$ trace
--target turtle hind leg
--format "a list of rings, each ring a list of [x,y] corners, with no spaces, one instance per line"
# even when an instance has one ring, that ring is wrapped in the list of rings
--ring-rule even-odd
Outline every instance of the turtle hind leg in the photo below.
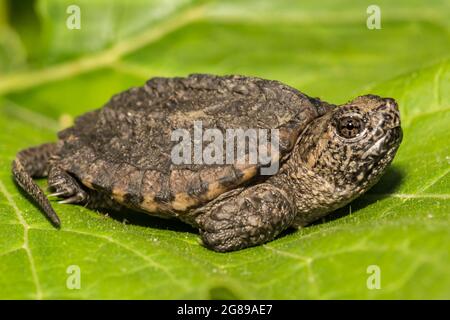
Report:
[[[199,226],[203,244],[207,247],[216,251],[223,252],[237,250],[252,246],[258,245],[272,240],[279,234],[290,226],[295,218],[296,212],[291,200],[285,192],[267,183],[263,183],[248,188],[239,193],[229,197],[225,197],[206,209],[207,211],[197,217],[196,222]]]
[[[65,199],[58,202],[66,205],[67,204],[80,204],[91,209],[110,209],[118,211],[124,208],[124,207],[112,199],[112,198],[108,193],[100,192],[97,190],[86,188],[75,178],[56,164],[50,167],[48,178],[48,187],[52,192],[49,197],[53,196]]]
[[[48,143],[38,146],[23,150],[18,153],[12,164],[12,171],[14,179],[19,186],[33,199],[44,212],[54,225],[58,227],[60,226],[60,220],[43,192],[33,180],[32,177],[45,177],[48,173],[49,163],[50,157],[56,153],[57,147],[55,143]]]
[[[70,203],[85,204],[88,200],[88,194],[83,189],[76,179],[63,170],[57,165],[53,165],[50,169],[48,177],[48,184],[49,188],[54,192],[48,196],[56,196],[65,199],[58,202],[63,204]]]

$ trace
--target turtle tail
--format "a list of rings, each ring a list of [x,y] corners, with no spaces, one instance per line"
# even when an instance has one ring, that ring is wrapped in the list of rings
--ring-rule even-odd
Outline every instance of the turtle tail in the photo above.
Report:
[[[49,160],[56,150],[56,143],[48,143],[26,149],[25,149],[17,153],[16,157],[12,164],[12,171],[14,179],[17,183],[39,206],[50,220],[56,227],[60,227],[60,220],[51,205],[41,188],[33,181],[32,177],[44,177],[48,175]]]

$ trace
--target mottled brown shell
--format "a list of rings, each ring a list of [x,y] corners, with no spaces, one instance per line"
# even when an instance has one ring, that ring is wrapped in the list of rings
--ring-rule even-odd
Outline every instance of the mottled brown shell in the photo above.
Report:
[[[181,212],[203,204],[259,175],[259,165],[239,165],[235,164],[213,165],[190,164],[174,165],[171,160],[171,150],[178,141],[171,141],[171,131],[182,128],[192,132],[194,120],[202,120],[203,129],[216,128],[224,132],[229,128],[279,129],[280,143],[280,159],[286,157],[292,149],[299,135],[308,123],[325,112],[320,101],[310,98],[298,91],[279,82],[240,76],[191,75],[185,78],[153,78],[142,87],[130,89],[115,96],[102,108],[78,117],[74,126],[59,133],[61,166],[90,188],[110,195],[116,201],[129,207],[150,212]]]

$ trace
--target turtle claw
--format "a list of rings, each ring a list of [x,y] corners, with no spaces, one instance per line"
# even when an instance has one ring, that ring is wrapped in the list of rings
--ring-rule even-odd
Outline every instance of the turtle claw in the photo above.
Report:
[[[59,191],[61,192],[55,192],[48,195],[48,197],[58,197],[65,194],[65,192],[63,191]]]
[[[49,195],[49,197],[54,197],[65,198],[57,202],[62,204],[75,203],[83,203],[88,199],[88,195],[74,178],[57,166],[50,168],[49,177],[49,188],[54,192]]]
[[[70,197],[60,201],[57,202],[60,204],[66,204],[79,203],[84,201],[86,197],[83,194],[79,193],[74,196]]]
[[[65,183],[65,181],[61,179],[62,180],[59,180],[55,182],[48,185],[47,188],[48,191],[54,191],[59,189],[59,187]]]
[[[70,204],[75,202],[73,198],[75,197],[70,197],[72,198],[66,198],[68,199],[58,201],[59,204]]]

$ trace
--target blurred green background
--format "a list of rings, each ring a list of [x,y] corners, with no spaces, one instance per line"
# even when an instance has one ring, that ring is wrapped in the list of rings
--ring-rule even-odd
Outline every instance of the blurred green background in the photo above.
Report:
[[[450,98],[450,0],[350,1],[201,0],[71,1],[58,0],[10,1],[0,0],[0,197],[0,298],[46,299],[51,298],[281,298],[285,299],[450,298],[449,232]],[[401,148],[390,170],[370,192],[320,223],[285,235],[266,245],[227,254],[212,253],[199,245],[196,232],[176,222],[165,222],[139,215],[107,217],[82,207],[54,204],[64,224],[61,230],[54,230],[40,213],[18,190],[11,179],[10,164],[16,152],[22,148],[57,139],[55,133],[72,122],[75,116],[102,106],[113,94],[143,83],[152,76],[183,76],[191,73],[242,74],[280,80],[308,94],[335,103],[343,103],[360,94],[373,93],[393,97],[399,102],[405,135]],[[369,30],[366,25],[368,5],[377,4],[381,10],[381,30]],[[81,290],[69,290],[66,285],[69,265],[78,265],[81,271]],[[381,289],[371,291],[366,284],[369,265],[378,265],[381,271]],[[69,4],[80,7],[81,28],[72,30],[66,27]]]

